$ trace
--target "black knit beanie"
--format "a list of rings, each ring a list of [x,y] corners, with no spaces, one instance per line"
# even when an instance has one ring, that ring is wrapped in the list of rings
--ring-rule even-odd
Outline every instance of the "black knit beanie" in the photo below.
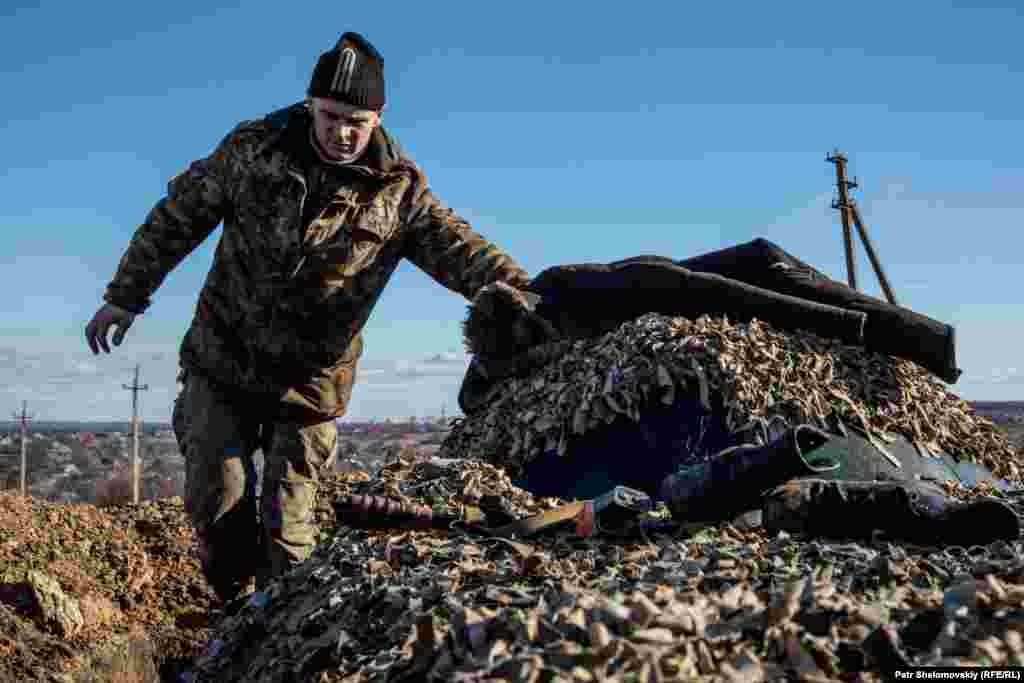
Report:
[[[321,55],[313,73],[307,94],[311,97],[330,98],[361,108],[379,110],[386,102],[382,55],[364,38],[356,32],[345,32],[333,49]]]

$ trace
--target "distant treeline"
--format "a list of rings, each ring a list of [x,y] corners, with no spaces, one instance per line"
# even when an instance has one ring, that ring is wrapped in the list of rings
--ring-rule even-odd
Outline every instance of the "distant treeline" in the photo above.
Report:
[[[126,433],[132,431],[129,421],[109,422],[64,421],[32,421],[29,425],[29,431],[43,433],[78,432],[111,433],[119,432]],[[337,424],[340,432],[344,434],[365,433],[396,434],[409,431],[410,421],[397,418],[387,422],[379,421],[351,421],[339,420]],[[1024,416],[1024,401],[968,401],[974,410],[985,416],[995,415],[1002,416]],[[434,420],[427,422],[421,420],[416,423],[414,431],[426,432],[445,431],[449,428],[448,419],[441,424]],[[169,423],[151,422],[143,422],[142,431],[147,434],[173,429]],[[0,421],[0,433],[18,431],[21,426],[15,421]]]
[[[1024,413],[1024,401],[971,401],[967,402],[977,411],[994,411],[1019,412]]]
[[[68,421],[31,421],[28,426],[29,431],[42,433],[75,432],[91,432],[96,433],[127,432],[131,430],[130,422],[90,422]],[[145,433],[151,433],[171,429],[171,425],[167,423],[153,423],[143,422],[141,430]],[[20,430],[20,424],[12,421],[0,421],[0,432],[8,432]]]
[[[129,422],[36,421],[31,421],[28,426],[29,431],[47,434],[77,432],[108,433],[128,433],[132,430]],[[395,433],[403,433],[409,431],[410,425],[408,421],[376,422],[348,422],[338,421],[338,428],[341,433],[350,433],[354,432],[390,434]],[[169,423],[143,422],[142,433],[149,434],[173,429]],[[415,431],[431,432],[447,430],[447,425],[420,422],[415,425]],[[0,421],[0,433],[8,433],[20,430],[20,424],[12,421]]]

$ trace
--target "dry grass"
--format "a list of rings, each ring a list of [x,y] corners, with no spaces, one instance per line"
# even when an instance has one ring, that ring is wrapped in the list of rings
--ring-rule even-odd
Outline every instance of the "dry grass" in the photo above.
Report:
[[[124,504],[132,502],[132,490],[131,467],[127,465],[118,465],[112,471],[108,478],[98,481],[95,486],[94,498],[96,507],[106,507]]]
[[[136,635],[125,643],[93,661],[91,665],[81,674],[76,683],[160,683],[161,679],[156,663],[157,657],[156,648],[149,639],[142,635]]]

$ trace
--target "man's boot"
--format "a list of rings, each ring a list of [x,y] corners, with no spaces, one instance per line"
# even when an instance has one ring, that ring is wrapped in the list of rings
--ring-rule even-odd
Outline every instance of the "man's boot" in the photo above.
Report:
[[[196,552],[205,578],[215,597],[214,603],[216,607],[221,607],[249,594],[254,589],[251,560],[246,563],[245,558],[250,557],[252,552],[234,542],[238,538],[226,538],[223,529],[214,529],[196,533]]]
[[[961,501],[948,496],[939,487],[923,482],[828,481],[820,479],[800,479],[784,483],[767,494],[763,501],[763,526],[770,531],[782,530],[834,537],[868,537],[875,528],[892,536],[919,545],[931,546],[954,545],[964,546],[983,545],[999,540],[1014,541],[1020,534],[1020,521],[1011,507],[993,498]]]
[[[216,596],[218,605],[225,605],[251,592],[254,574],[260,557],[259,552],[255,505],[252,499],[247,498],[224,514],[210,525],[195,532],[197,557],[208,585]]]
[[[837,469],[841,464],[832,462],[825,464],[812,463],[809,454],[832,439],[827,433],[808,425],[800,425],[788,429],[765,446],[745,445],[732,447],[717,454],[709,461],[684,468],[664,479],[659,488],[659,497],[665,501],[675,519],[680,522],[715,521],[727,520],[759,507],[762,493],[794,477],[821,474]]]

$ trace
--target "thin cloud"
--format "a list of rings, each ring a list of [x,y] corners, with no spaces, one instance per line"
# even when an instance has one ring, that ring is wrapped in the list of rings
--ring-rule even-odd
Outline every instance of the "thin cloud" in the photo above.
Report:
[[[447,377],[460,376],[464,374],[469,361],[467,356],[451,352],[433,354],[422,360],[414,362],[400,361],[396,364],[396,376],[411,379],[425,377]]]
[[[412,388],[412,384],[409,380],[402,382],[381,382],[369,383],[355,388],[354,393],[361,393],[365,392],[378,393],[392,393],[401,392],[408,393]]]
[[[375,385],[407,385],[412,380],[435,377],[457,378],[463,375],[469,362],[469,357],[464,353],[453,351],[444,351],[409,358],[387,359],[369,358],[361,361],[357,371],[357,382]]]
[[[469,359],[467,354],[453,351],[447,351],[430,355],[424,361],[428,363],[452,363],[463,364],[468,363]]]
[[[1024,370],[1014,367],[995,369],[991,371],[986,383],[997,384],[1024,384]]]
[[[17,350],[11,347],[0,347],[0,369],[4,369],[16,366],[19,354],[18,354]]]
[[[100,368],[95,363],[87,361],[81,361],[74,363],[73,368],[75,371],[83,375],[94,375],[100,373]]]
[[[139,397],[140,414],[144,419],[166,421],[169,415],[177,366],[177,354],[159,350],[133,353],[129,350],[119,349],[111,356],[94,356],[88,352],[51,350],[31,352],[8,346],[0,348],[0,398],[7,409],[20,408],[24,401],[40,420],[108,419],[112,415],[122,415],[118,419],[127,419],[130,413],[131,393],[123,387],[132,382],[136,363],[141,366],[140,383],[149,387]]]
[[[373,378],[384,376],[388,374],[388,371],[384,369],[372,369],[358,368],[356,376],[357,381],[372,381]]]

